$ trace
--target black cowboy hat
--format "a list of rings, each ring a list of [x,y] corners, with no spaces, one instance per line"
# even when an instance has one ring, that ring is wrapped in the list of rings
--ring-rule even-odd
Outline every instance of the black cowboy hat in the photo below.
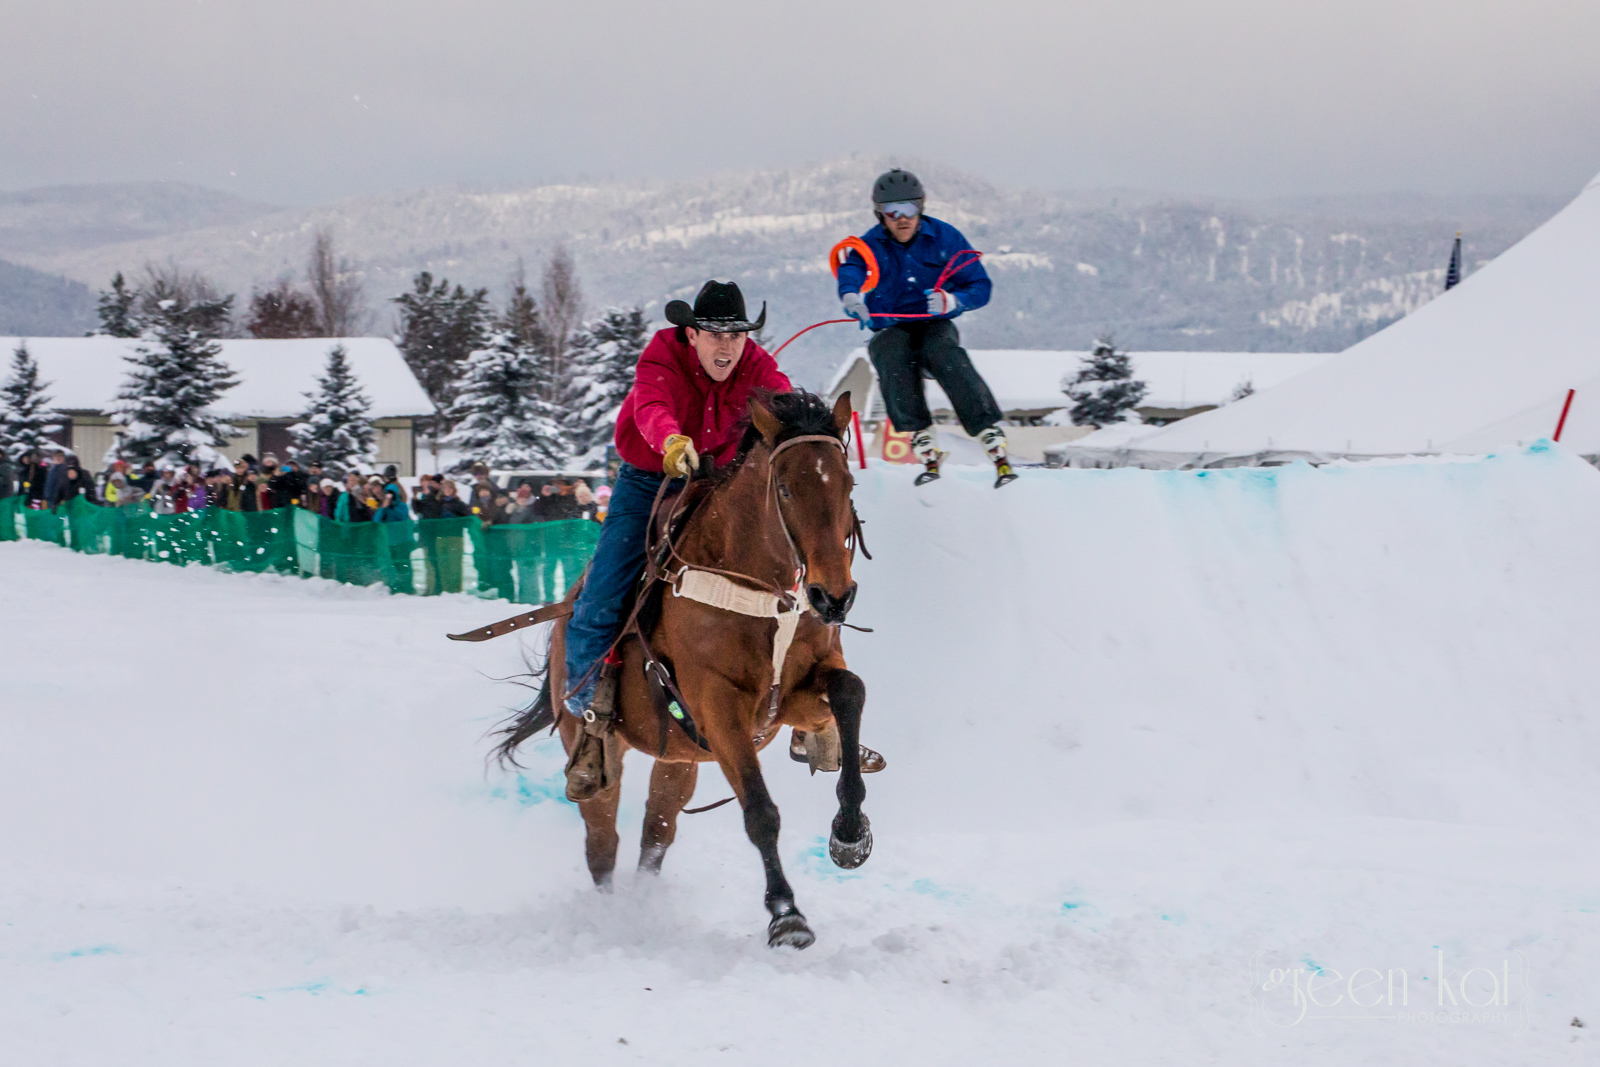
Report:
[[[680,300],[669,301],[664,310],[665,318],[674,325],[715,333],[758,332],[764,327],[767,307],[763,301],[761,313],[753,322],[748,320],[744,298],[736,283],[709,280],[702,288],[696,298],[692,309],[687,302]]]

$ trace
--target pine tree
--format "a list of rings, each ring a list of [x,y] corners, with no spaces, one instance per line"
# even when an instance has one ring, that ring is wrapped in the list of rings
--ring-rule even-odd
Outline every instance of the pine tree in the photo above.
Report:
[[[649,339],[648,323],[642,308],[624,309],[610,306],[595,320],[585,325],[569,342],[569,381],[566,391],[567,434],[573,455],[597,461],[613,438],[618,410],[633,384],[638,360]]]
[[[125,338],[138,337],[142,330],[138,320],[137,307],[141,295],[138,289],[128,289],[123,275],[119,271],[112,280],[111,289],[101,291],[98,302],[98,313],[101,323],[98,334]]]
[[[324,375],[318,379],[318,391],[304,394],[311,403],[300,421],[290,427],[290,458],[304,467],[314,462],[326,468],[347,471],[375,465],[375,434],[368,414],[370,403],[352,372],[343,345],[335,345],[330,349]]]
[[[481,288],[469,293],[459,283],[452,291],[443,277],[435,286],[431,273],[423,271],[414,277],[413,291],[393,299],[400,309],[401,328],[398,346],[434,406],[433,447],[436,455],[439,440],[449,427],[448,413],[456,395],[457,379],[462,365],[471,353],[486,347],[491,319],[487,289]]]
[[[220,360],[221,345],[202,330],[228,317],[231,298],[188,302],[175,298],[163,299],[155,308],[135,355],[127,358],[134,368],[112,407],[114,425],[122,427],[114,451],[123,458],[138,462],[215,464],[221,457],[216,450],[239,432],[209,410],[211,405],[238,381],[234,371]]]
[[[1108,333],[1097,339],[1088,360],[1070,381],[1063,381],[1063,390],[1075,403],[1069,414],[1074,425],[1091,425],[1097,428],[1124,421],[1129,411],[1137,406],[1146,395],[1147,387],[1144,382],[1132,379],[1131,361],[1126,353],[1117,351],[1112,336]]]
[[[27,351],[26,342],[22,342],[15,348],[10,376],[0,388],[0,454],[15,461],[28,450],[54,445],[50,435],[62,427],[49,409],[49,397],[43,394],[49,383],[40,383],[38,364]]]
[[[539,353],[502,322],[487,348],[473,353],[467,361],[457,397],[448,415],[456,428],[442,442],[463,452],[456,469],[468,469],[475,461],[501,468],[559,468],[568,449],[555,408],[541,394]]]

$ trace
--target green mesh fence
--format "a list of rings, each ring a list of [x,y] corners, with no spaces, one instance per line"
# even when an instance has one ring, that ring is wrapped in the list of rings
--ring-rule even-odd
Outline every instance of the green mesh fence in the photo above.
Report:
[[[601,527],[583,520],[483,528],[475,517],[381,523],[339,523],[296,507],[257,512],[234,512],[218,508],[173,515],[155,515],[146,507],[102,507],[78,498],[51,511],[27,509],[21,497],[0,498],[0,541],[27,539],[47,541],[82,552],[180,564],[199,564],[246,572],[270,572],[316,576],[354,585],[382,584],[395,592],[424,595],[458,591],[534,605],[559,600],[579,577],[593,553]]]

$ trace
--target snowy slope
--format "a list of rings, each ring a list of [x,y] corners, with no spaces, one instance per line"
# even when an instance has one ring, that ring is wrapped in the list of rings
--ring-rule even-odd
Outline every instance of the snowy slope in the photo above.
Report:
[[[869,686],[866,737],[891,763],[867,782],[877,850],[861,871],[839,872],[822,852],[833,785],[770,751],[765,764],[784,818],[784,860],[820,941],[803,955],[765,949],[759,865],[732,809],[687,818],[660,882],[601,898],[588,888],[575,811],[561,800],[557,745],[534,746],[523,777],[484,771],[482,734],[516,695],[494,679],[519,669],[516,644],[449,645],[441,634],[495,617],[504,606],[84,557],[36,544],[0,544],[0,642],[11,666],[0,700],[0,1027],[12,1063],[126,1064],[799,1063],[1590,1063],[1600,991],[1589,960],[1600,945],[1600,867],[1594,861],[1600,610],[1600,473],[1559,450],[1471,462],[1206,472],[1034,471],[998,495],[974,469],[914,492],[908,470],[872,468],[856,491],[876,560],[858,564],[862,591],[845,647]],[[1299,1014],[1274,968],[1321,980],[1329,1004],[1355,969],[1406,970],[1411,1012],[1433,1007],[1440,951],[1454,986],[1487,1004],[1487,974],[1510,974],[1509,1002],[1473,1022],[1357,1018],[1347,1002]],[[624,791],[624,864],[636,837],[647,761],[634,757]],[[702,776],[700,802],[727,795],[715,772]]]

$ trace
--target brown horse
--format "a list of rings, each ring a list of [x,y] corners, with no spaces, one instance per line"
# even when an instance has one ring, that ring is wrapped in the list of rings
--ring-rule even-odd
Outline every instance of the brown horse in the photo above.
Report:
[[[841,867],[859,867],[872,846],[860,760],[860,726],[866,687],[846,666],[838,632],[856,596],[851,570],[856,523],[851,497],[853,484],[842,439],[851,413],[848,393],[831,408],[813,394],[795,391],[751,400],[751,421],[735,461],[714,476],[715,482],[673,541],[674,587],[663,594],[659,618],[648,639],[655,657],[675,672],[678,689],[706,748],[658,711],[646,679],[644,649],[636,638],[623,642],[614,731],[620,746],[656,756],[644,820],[639,870],[656,874],[676,833],[678,816],[695,791],[699,762],[716,760],[743,808],[745,828],[765,867],[769,944],[806,948],[815,937],[798,909],[778,855],[779,813],[764,782],[758,755],[783,724],[829,738],[836,723],[839,746],[838,812],[832,823],[829,854]],[[805,602],[791,607],[802,614],[782,665],[774,719],[772,697],[777,619],[746,614],[681,595],[692,579],[715,582],[714,572],[737,574],[749,592],[794,590],[803,574]],[[509,760],[520,743],[554,721],[570,754],[583,726],[551,698],[567,691],[563,621],[553,624],[546,678],[537,700],[503,728],[498,754]],[[579,805],[587,829],[587,862],[597,887],[609,888],[618,848],[620,773],[607,789]]]

